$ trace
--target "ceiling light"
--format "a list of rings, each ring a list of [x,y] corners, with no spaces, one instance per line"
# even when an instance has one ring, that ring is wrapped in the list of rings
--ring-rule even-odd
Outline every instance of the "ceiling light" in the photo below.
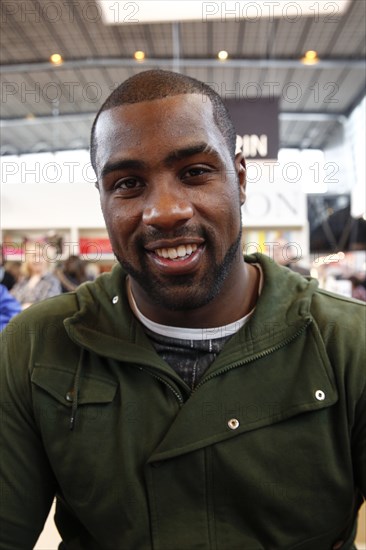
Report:
[[[143,51],[137,50],[139,51],[135,51],[134,56],[135,60],[139,61],[143,61],[145,58],[145,53]]]
[[[227,60],[228,56],[228,52],[224,50],[222,50],[218,52],[217,56],[219,60],[223,61]]]
[[[319,58],[317,52],[314,50],[308,50],[301,59],[301,62],[304,64],[310,65],[315,64],[319,62]]]
[[[63,59],[61,55],[56,53],[50,56],[50,62],[55,65],[61,65],[63,63]]]

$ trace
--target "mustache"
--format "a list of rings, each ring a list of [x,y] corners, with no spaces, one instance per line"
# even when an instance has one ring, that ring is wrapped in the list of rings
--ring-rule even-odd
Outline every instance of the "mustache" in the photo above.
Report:
[[[207,233],[203,228],[195,226],[183,226],[170,231],[163,231],[156,228],[150,228],[147,233],[140,237],[139,241],[142,246],[146,246],[151,242],[167,239],[192,238],[198,237],[207,240]]]

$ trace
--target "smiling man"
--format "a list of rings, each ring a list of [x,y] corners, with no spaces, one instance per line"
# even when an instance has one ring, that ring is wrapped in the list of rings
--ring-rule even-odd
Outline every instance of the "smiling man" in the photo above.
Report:
[[[357,512],[366,492],[366,411],[364,339],[365,307],[360,303],[319,290],[316,284],[260,255],[243,257],[241,249],[241,206],[245,200],[245,164],[241,153],[235,154],[235,130],[221,99],[206,85],[188,77],[166,71],[147,71],[133,76],[115,90],[101,108],[92,127],[91,152],[103,214],[118,264],[112,271],[70,293],[34,306],[16,318],[3,333],[2,398],[4,423],[0,549],[31,548],[40,533],[54,495],[57,499],[56,523],[63,539],[61,549],[84,550],[322,550],[354,548]]]
[[[143,313],[155,321],[178,326],[197,327],[218,326],[237,320],[249,311],[253,301],[247,285],[253,287],[257,284],[258,270],[244,263],[240,245],[242,232],[240,211],[245,195],[245,170],[242,154],[235,155],[235,131],[231,131],[229,148],[221,131],[215,123],[212,104],[199,93],[182,94],[152,99],[148,77],[141,74],[138,79],[145,79],[149,91],[145,100],[121,105],[102,111],[97,121],[93,138],[95,145],[94,165],[97,174],[102,208],[113,248],[117,258],[131,278],[131,290]],[[170,76],[172,83],[177,87],[183,79]]]

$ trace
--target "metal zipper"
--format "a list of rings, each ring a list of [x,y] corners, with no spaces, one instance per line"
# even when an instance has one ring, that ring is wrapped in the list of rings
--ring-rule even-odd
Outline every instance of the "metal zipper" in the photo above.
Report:
[[[146,372],[154,378],[158,380],[168,387],[176,397],[181,406],[182,405],[184,404],[184,401],[181,395],[175,390],[173,386],[172,386],[163,378],[155,374],[151,371],[150,370],[143,367],[139,367],[145,372]]]
[[[305,331],[312,321],[310,318],[297,332],[277,345],[272,347],[244,360],[234,363],[203,379],[193,390],[190,395],[191,395],[206,382],[231,370],[238,367],[269,355],[285,346],[297,338],[301,333]],[[183,397],[164,379],[145,367],[139,367],[145,372],[165,385],[176,397],[180,405],[184,404]]]
[[[312,322],[312,319],[309,319],[304,326],[301,327],[296,333],[289,337],[279,344],[261,352],[253,356],[242,361],[239,361],[228,366],[223,368],[217,372],[210,375],[203,379],[195,388],[192,392],[193,393],[206,382],[218,376],[242,365],[247,364],[256,360],[264,357],[280,349],[288,344],[297,338],[301,333],[305,331]]]

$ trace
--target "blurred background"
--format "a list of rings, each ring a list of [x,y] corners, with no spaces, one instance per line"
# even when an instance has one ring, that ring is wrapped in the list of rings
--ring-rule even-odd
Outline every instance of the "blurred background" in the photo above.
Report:
[[[27,294],[23,288],[29,279],[26,254],[38,252],[46,261],[48,270],[58,281],[58,292],[66,291],[112,267],[114,259],[101,214],[88,153],[90,128],[95,114],[111,91],[122,81],[135,73],[153,68],[173,70],[200,79],[214,88],[225,100],[237,128],[237,147],[244,151],[248,164],[248,199],[243,208],[243,250],[247,253],[260,251],[292,269],[317,278],[321,287],[366,301],[365,98],[365,0],[299,0],[206,2],[187,1],[7,0],[0,3],[1,17],[1,203],[2,281],[15,295],[24,297],[22,307],[45,296],[45,292]],[[360,548],[365,548],[365,535],[360,533]]]
[[[80,255],[92,277],[98,272],[110,269],[114,260],[100,211],[88,154],[90,128],[96,112],[110,92],[122,81],[135,73],[152,68],[175,70],[207,82],[225,99],[237,126],[238,146],[244,150],[248,163],[248,202],[243,208],[243,247],[245,252],[261,251],[292,267],[299,268],[318,278],[323,287],[348,295],[365,296],[360,287],[365,285],[366,214],[365,193],[365,2],[361,0],[308,1],[260,0],[240,2],[152,1],[130,2],[82,0],[8,0],[1,3],[1,118],[2,220],[1,224],[4,262],[22,262],[26,241],[55,245],[53,256],[47,247],[47,260],[57,266],[71,255]]]

